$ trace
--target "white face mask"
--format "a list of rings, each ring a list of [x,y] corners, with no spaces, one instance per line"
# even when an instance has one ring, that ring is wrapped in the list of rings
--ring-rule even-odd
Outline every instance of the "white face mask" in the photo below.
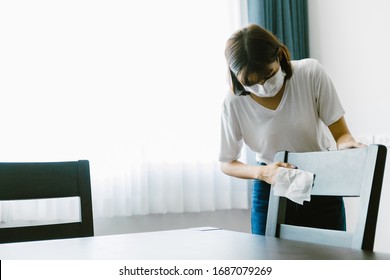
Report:
[[[257,96],[262,97],[273,97],[279,92],[282,87],[284,82],[284,78],[286,74],[279,68],[278,72],[270,78],[265,81],[263,85],[259,84],[257,84],[250,86],[244,86],[245,90],[254,94]]]

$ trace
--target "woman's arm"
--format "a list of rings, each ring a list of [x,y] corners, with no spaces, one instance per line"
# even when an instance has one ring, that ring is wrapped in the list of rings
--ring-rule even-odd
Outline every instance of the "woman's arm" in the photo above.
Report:
[[[236,160],[231,162],[221,162],[221,171],[227,175],[243,179],[258,179],[266,182],[270,184],[274,184],[276,174],[279,167],[292,168],[296,167],[292,165],[287,163],[282,162],[278,162],[272,163],[266,166],[257,166],[249,165]]]
[[[266,182],[270,184],[273,184],[279,167],[292,168],[296,167],[288,163],[280,162],[275,162],[265,166],[255,166],[246,164],[237,160],[229,162],[221,162],[220,166],[223,173],[227,175],[243,179],[258,179]],[[329,128],[336,142],[337,146],[339,150],[351,148],[358,148],[365,147],[366,145],[356,142],[349,130],[344,117],[341,117],[339,120],[329,126]]]
[[[356,141],[350,132],[344,117],[341,117],[339,120],[332,124],[328,126],[335,140],[337,145],[337,149],[340,150],[352,148],[361,148],[367,146],[363,144],[356,142]]]

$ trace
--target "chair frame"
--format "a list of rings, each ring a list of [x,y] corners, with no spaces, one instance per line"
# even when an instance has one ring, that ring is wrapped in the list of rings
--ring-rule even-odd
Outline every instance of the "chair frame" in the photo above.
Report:
[[[268,212],[266,231],[266,235],[287,239],[344,247],[373,251],[375,234],[387,152],[386,146],[375,144],[362,148],[334,151],[295,153],[284,151],[276,153],[275,161],[289,162],[300,169],[316,174],[311,195],[325,196],[360,197],[358,218],[353,232],[341,231],[297,226],[284,224],[286,205],[286,198],[275,196],[271,190]]]
[[[0,243],[18,242],[27,241],[56,239],[94,236],[90,175],[89,161],[85,160],[78,161],[58,162],[14,162],[0,163],[0,200],[7,201],[16,200],[37,199],[76,197],[80,198],[80,212],[81,221],[64,223],[31,225],[12,227],[0,227]]]

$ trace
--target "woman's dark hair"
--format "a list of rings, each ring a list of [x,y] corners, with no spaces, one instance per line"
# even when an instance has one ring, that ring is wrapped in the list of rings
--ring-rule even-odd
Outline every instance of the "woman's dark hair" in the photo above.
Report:
[[[250,94],[244,88],[240,81],[246,86],[250,86],[259,82],[269,73],[269,65],[279,59],[282,70],[286,74],[285,79],[289,79],[292,75],[292,71],[290,54],[286,46],[279,41],[272,33],[255,24],[251,24],[246,27],[235,32],[227,41],[225,51],[225,56],[228,64],[232,90],[237,95],[245,95]]]

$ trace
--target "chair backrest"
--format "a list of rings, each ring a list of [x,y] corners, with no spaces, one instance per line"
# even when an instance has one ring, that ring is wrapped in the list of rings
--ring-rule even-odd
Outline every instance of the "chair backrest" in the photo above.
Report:
[[[276,154],[275,161],[279,161],[291,163],[300,169],[316,174],[311,194],[321,196],[359,197],[359,204],[355,228],[353,232],[303,227],[284,224],[286,204],[286,198],[275,196],[271,190],[266,229],[266,235],[287,239],[330,245],[368,250],[373,250],[376,226],[387,151],[386,145],[370,145],[364,148],[332,151],[297,153],[283,151]]]
[[[68,238],[94,236],[90,176],[89,162],[86,160],[79,161],[59,162],[42,162],[16,163],[12,162],[4,163],[0,163],[0,201],[35,199],[62,198],[69,197],[79,197],[81,214],[80,212],[81,221],[64,223],[20,226],[14,227],[0,227],[0,243],[16,242]]]

